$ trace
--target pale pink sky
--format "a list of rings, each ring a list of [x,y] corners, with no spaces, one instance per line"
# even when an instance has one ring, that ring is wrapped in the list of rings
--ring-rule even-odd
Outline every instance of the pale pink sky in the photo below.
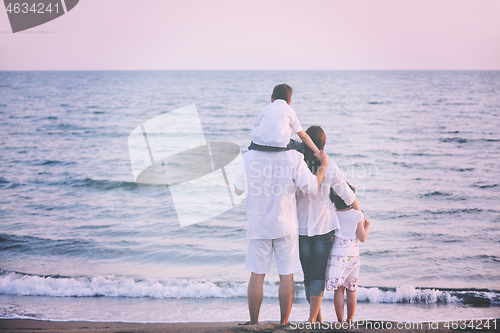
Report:
[[[500,69],[500,0],[243,0],[81,0],[74,9],[56,20],[20,33],[12,34],[6,11],[0,8],[0,70],[167,70],[200,69],[469,69]]]

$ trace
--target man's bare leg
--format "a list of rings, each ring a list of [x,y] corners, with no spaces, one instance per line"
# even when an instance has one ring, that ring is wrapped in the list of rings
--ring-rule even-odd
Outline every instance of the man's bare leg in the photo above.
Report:
[[[280,275],[279,296],[280,307],[281,315],[281,325],[285,325],[289,323],[289,317],[293,301],[294,293],[294,286],[293,273],[288,275]]]
[[[247,290],[248,298],[248,302],[250,317],[250,325],[258,325],[258,319],[263,298],[263,283],[265,274],[257,274],[252,272],[248,286],[248,292]]]

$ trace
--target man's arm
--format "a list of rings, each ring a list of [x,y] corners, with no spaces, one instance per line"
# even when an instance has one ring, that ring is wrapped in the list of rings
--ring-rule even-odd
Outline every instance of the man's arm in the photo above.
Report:
[[[292,177],[295,184],[300,190],[306,193],[311,194],[316,194],[325,175],[328,164],[329,158],[325,152],[321,151],[319,154],[315,154],[316,158],[322,163],[314,175],[307,165],[302,156],[298,155],[294,157],[296,157],[296,167],[293,168],[294,172]]]
[[[245,191],[246,187],[246,182],[245,171],[244,162],[245,161],[241,160],[238,166],[234,182],[234,191],[238,196],[242,195]]]
[[[310,137],[304,130],[297,132],[297,134],[304,144],[305,144],[312,150],[315,155],[320,153],[320,151],[314,143]]]
[[[320,167],[318,169],[315,174],[317,178],[318,183],[318,187],[320,186],[325,174],[329,161],[329,156],[323,151],[319,151],[318,155],[315,152],[314,156],[318,158],[318,159],[321,163]]]
[[[236,185],[234,185],[234,191],[238,196],[244,193],[244,191],[239,189],[239,188],[236,187]]]

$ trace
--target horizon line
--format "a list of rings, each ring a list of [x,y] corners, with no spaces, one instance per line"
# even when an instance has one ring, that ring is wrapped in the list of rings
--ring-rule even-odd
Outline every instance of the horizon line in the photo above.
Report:
[[[125,71],[133,72],[166,71],[176,71],[180,72],[182,71],[186,72],[191,71],[258,71],[500,71],[500,67],[499,69],[0,69],[0,72],[87,72],[108,71],[112,72]]]

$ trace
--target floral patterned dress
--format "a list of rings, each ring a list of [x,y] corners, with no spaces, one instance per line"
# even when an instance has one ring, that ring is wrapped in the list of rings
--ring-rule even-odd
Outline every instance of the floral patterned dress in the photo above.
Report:
[[[363,213],[353,209],[347,211],[337,212],[340,224],[340,230],[336,231],[334,242],[331,249],[326,270],[326,290],[336,290],[338,286],[342,286],[352,291],[356,291],[360,265],[359,247],[359,243],[356,232],[358,223],[364,221],[364,217]]]

